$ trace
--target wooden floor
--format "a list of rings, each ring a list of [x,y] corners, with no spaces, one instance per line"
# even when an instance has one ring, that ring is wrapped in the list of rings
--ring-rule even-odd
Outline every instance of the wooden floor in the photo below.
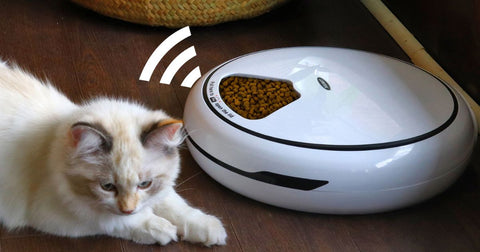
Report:
[[[188,72],[198,65],[203,73],[223,62],[240,55],[264,49],[292,46],[327,46],[353,48],[384,54],[405,60],[409,59],[370,14],[357,0],[296,0],[258,18],[206,27],[191,27],[192,35],[169,52],[156,70],[150,82],[139,81],[139,75],[146,61],[155,48],[176,29],[152,28],[110,19],[79,7],[67,1],[55,0],[32,1],[24,0],[1,0],[0,5],[0,57],[15,61],[39,76],[47,77],[76,102],[98,95],[124,97],[140,101],[152,108],[164,109],[174,116],[181,117],[189,89],[179,85]],[[227,246],[208,248],[183,242],[173,243],[164,247],[136,245],[132,242],[106,237],[91,237],[75,239],[56,237],[27,229],[15,233],[0,229],[0,251],[267,251],[480,251],[480,162],[477,157],[469,166],[460,180],[444,193],[426,202],[409,208],[387,213],[358,216],[340,216],[302,213],[273,207],[243,197],[219,185],[202,171],[185,148],[182,152],[183,164],[178,190],[192,204],[222,218],[229,236]],[[480,1],[440,1],[388,0],[388,5],[455,79],[478,101],[480,97],[479,87],[480,73]],[[197,56],[180,69],[171,86],[158,84],[161,75],[170,61],[179,53],[194,44]],[[478,149],[474,156],[480,156]]]

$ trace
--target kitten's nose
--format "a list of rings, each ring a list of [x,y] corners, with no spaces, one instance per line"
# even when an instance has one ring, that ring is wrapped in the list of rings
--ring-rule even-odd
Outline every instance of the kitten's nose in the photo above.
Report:
[[[125,214],[132,214],[134,210],[127,210],[121,209],[120,211]]]

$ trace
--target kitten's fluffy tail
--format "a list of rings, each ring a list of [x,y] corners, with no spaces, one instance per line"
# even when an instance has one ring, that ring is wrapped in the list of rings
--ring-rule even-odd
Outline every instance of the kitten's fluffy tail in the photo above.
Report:
[[[8,63],[1,58],[0,59],[0,68],[8,68]]]
[[[28,113],[28,115],[39,117],[44,117],[44,115],[51,115],[55,112],[64,114],[70,112],[75,109],[75,105],[64,95],[48,81],[43,81],[32,74],[23,69],[13,62],[4,60],[0,57],[0,89],[1,91],[0,98],[2,98],[2,106],[9,106],[11,112],[12,111],[19,116],[26,116],[27,114],[23,114],[18,111],[25,111],[22,113]]]

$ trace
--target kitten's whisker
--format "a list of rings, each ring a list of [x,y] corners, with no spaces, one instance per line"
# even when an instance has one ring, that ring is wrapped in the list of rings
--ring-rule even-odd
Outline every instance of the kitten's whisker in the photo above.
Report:
[[[183,192],[191,190],[195,190],[195,188],[183,188],[185,189],[177,190],[175,191],[178,193]]]
[[[198,172],[194,174],[182,181],[178,183],[175,187],[176,188],[180,187],[182,185],[195,177],[202,173],[202,171],[198,171]]]
[[[191,135],[193,134],[191,133],[194,133],[198,131],[198,129],[190,129],[187,133],[186,129],[182,129],[184,130],[185,138]]]

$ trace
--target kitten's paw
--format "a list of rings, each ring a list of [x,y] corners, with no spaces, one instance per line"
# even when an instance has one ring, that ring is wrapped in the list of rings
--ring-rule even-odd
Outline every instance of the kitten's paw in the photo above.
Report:
[[[134,241],[139,243],[146,244],[160,243],[161,245],[165,245],[172,241],[177,241],[177,228],[173,225],[167,220],[159,217],[155,218],[152,218],[145,222],[142,230],[139,230],[134,233],[133,238]]]
[[[216,245],[225,245],[226,243],[227,234],[221,222],[217,217],[209,215],[204,215],[200,217],[193,219],[189,221],[185,224],[183,235],[183,240],[196,243],[202,243],[207,246]]]
[[[154,239],[162,245],[166,245],[167,244],[171,241],[177,241],[177,230],[176,226],[172,225],[168,220],[161,218],[152,218],[147,224],[147,228]]]

